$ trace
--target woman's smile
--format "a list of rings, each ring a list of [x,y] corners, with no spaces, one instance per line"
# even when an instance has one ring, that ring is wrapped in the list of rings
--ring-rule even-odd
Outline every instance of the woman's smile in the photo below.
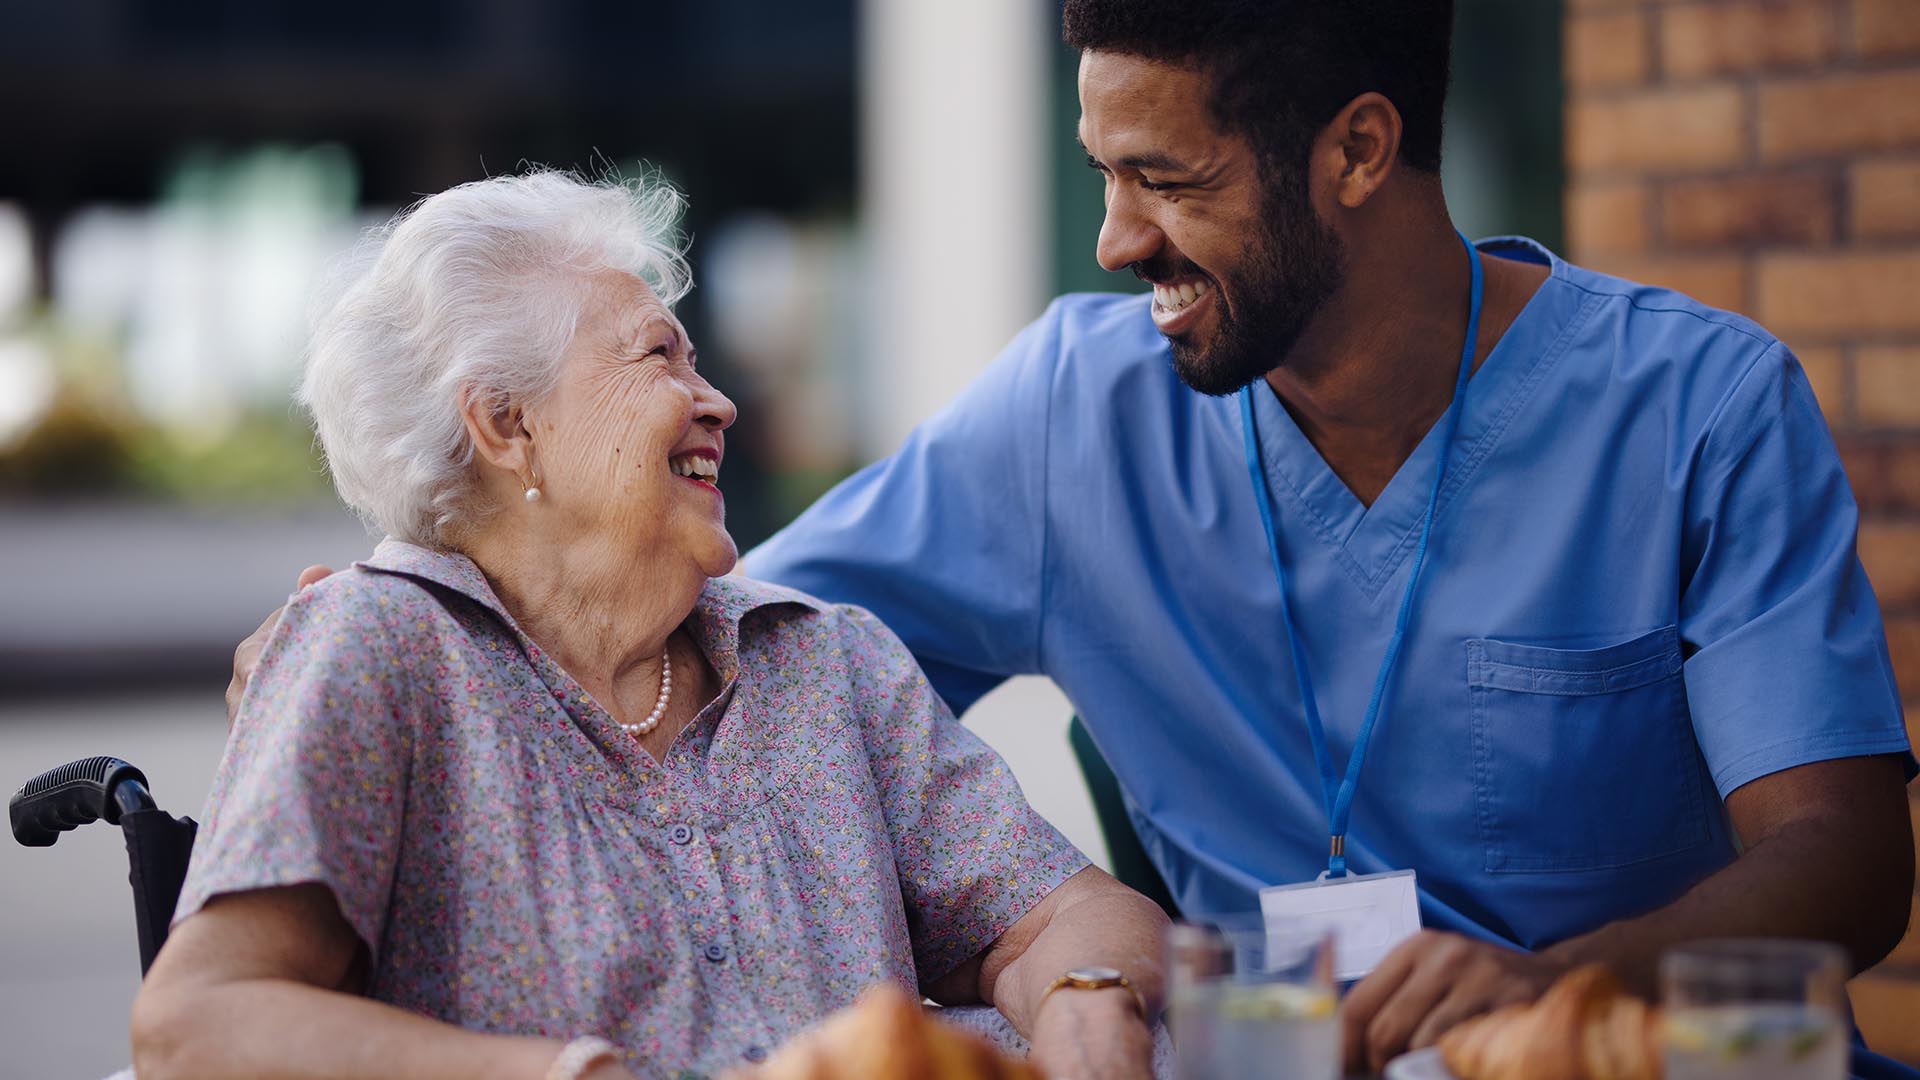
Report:
[[[704,448],[675,455],[669,459],[669,467],[676,476],[687,482],[709,491],[717,496],[721,495],[717,482],[719,471],[720,456],[716,450]]]

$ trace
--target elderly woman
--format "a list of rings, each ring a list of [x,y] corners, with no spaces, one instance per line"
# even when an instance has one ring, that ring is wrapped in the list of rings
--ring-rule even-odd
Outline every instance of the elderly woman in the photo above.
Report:
[[[472,183],[427,199],[366,244],[361,268],[318,317],[301,399],[311,411],[341,498],[391,535],[367,561],[305,589],[287,605],[243,697],[170,937],[136,1001],[132,1037],[141,1079],[698,1077],[750,1063],[875,982],[892,982],[949,1003],[992,1002],[1031,1042],[1033,1060],[1055,1076],[1144,1076],[1150,1043],[1143,1019],[1158,994],[1158,910],[1095,869],[1027,805],[1004,764],[952,718],[898,640],[868,613],[737,578],[718,480],[735,407],[705,380],[671,305],[687,288],[672,234],[679,197],[661,186],[593,184],[548,172]]]

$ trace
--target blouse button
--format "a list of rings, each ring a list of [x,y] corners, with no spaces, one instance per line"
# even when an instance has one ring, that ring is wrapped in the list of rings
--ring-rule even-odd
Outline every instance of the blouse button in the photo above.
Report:
[[[693,838],[693,831],[691,827],[683,823],[672,826],[669,836],[671,842],[677,845],[687,845]]]
[[[766,1049],[759,1045],[751,1045],[743,1051],[742,1056],[746,1061],[757,1064],[765,1060],[768,1055]]]
[[[725,960],[727,956],[727,946],[717,942],[707,944],[704,950],[704,956],[708,961],[717,963]]]

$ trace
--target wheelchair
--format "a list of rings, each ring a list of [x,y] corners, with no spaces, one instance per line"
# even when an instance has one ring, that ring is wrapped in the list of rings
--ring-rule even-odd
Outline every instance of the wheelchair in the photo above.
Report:
[[[120,826],[126,843],[143,977],[164,943],[188,867],[198,824],[191,818],[173,816],[158,808],[142,770],[119,758],[101,756],[74,761],[29,779],[9,800],[9,818],[15,840],[26,847],[51,847],[61,834],[99,820]]]

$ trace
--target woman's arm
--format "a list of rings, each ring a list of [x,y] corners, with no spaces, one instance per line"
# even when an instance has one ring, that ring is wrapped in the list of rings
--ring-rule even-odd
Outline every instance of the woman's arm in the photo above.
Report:
[[[141,1080],[365,1080],[404,1077],[414,1080],[541,1080],[565,1044],[552,1039],[477,1034],[342,991],[362,976],[363,946],[325,886],[301,885],[229,894],[212,901],[174,929],[134,1002],[132,1025],[134,1066]],[[606,1063],[583,1074],[583,1080],[631,1080],[628,1071]]]
[[[1047,1075],[1079,1078],[1148,1077],[1152,1048],[1151,1025],[1163,999],[1162,934],[1168,920],[1159,907],[1097,868],[1088,867],[1056,887],[985,950],[930,986],[934,999],[949,1003],[991,1001],[1030,1042],[1032,1059]],[[1140,997],[1123,988],[1046,991],[1064,973],[1082,967],[1110,967],[1124,974]]]

